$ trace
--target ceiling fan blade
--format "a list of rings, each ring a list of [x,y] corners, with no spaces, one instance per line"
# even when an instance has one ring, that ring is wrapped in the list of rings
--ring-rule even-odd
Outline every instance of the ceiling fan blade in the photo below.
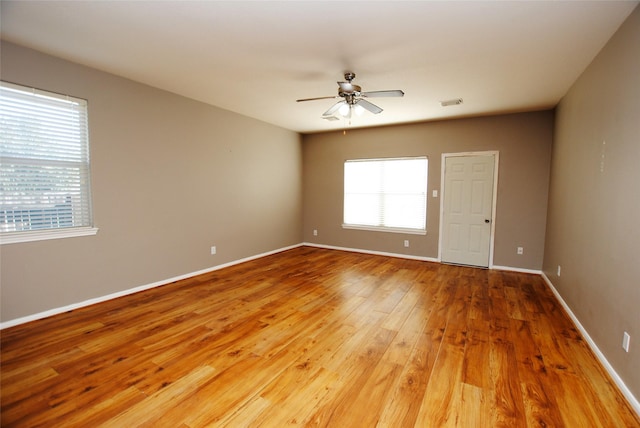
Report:
[[[296,102],[300,102],[317,100],[328,99],[332,99],[339,98],[336,96],[327,96],[323,97],[319,97],[311,98],[300,99],[296,100]]]
[[[324,111],[323,116],[330,116],[334,114],[341,106],[346,104],[346,101],[342,100],[343,101],[340,101],[335,104],[325,112]]]
[[[356,104],[359,105],[364,108],[370,112],[374,114],[377,114],[383,111],[383,109],[379,107],[374,104],[367,101],[363,99],[356,100]]]
[[[384,90],[382,91],[372,91],[364,92],[360,95],[367,97],[400,97],[404,96],[404,92],[401,90]]]

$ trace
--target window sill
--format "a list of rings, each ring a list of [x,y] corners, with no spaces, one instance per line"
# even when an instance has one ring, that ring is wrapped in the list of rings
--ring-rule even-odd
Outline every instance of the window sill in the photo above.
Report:
[[[0,233],[0,245],[38,241],[54,239],[58,239],[75,237],[96,235],[99,229],[94,227],[83,227],[79,228],[52,229],[33,231],[11,232]]]
[[[353,225],[347,224],[343,224],[342,227],[344,229],[349,229],[370,231],[381,232],[400,233],[404,234],[423,235],[427,234],[426,230],[416,229],[394,228],[387,227],[365,226]]]

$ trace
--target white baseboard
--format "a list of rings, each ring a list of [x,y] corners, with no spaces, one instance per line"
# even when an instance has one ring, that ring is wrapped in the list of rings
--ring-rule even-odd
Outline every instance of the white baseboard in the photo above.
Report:
[[[366,254],[380,255],[385,256],[430,262],[441,263],[440,258],[435,258],[422,256],[418,256],[396,253],[384,252],[347,247],[342,247],[306,242],[302,245],[313,247],[361,253]],[[542,274],[542,270],[536,270],[505,266],[499,266],[495,265],[490,267],[490,269],[509,271],[523,273],[537,274],[538,275]]]
[[[0,330],[77,309],[132,294],[150,289],[224,268],[284,251],[302,246],[306,246],[362,253],[367,254],[378,255],[439,263],[440,259],[436,258],[394,253],[343,247],[342,247],[305,242],[263,253],[193,272],[185,274],[148,284],[143,285],[121,291],[75,303],[7,321],[0,323]],[[514,268],[499,266],[493,266],[492,268],[497,269],[540,274],[540,271],[532,271]]]
[[[307,246],[328,249],[336,250],[353,252],[366,254],[377,255],[400,258],[423,261],[434,262],[440,262],[440,260],[436,258],[395,253],[385,252],[376,251],[345,247],[341,247],[321,244],[305,242],[301,245]]]
[[[121,297],[157,287],[181,280],[218,270],[227,267],[274,254],[302,246],[304,244],[297,244],[290,246],[259,254],[219,265],[167,279],[121,291],[61,307],[26,316],[0,323],[0,330],[55,315]]]
[[[544,280],[578,329],[581,333],[585,340],[600,362],[616,384],[636,413],[640,416],[640,402],[627,387],[623,381],[601,351],[577,318],[545,273],[543,271],[541,275]]]
[[[521,273],[525,273],[541,275],[542,271],[541,270],[537,270],[521,268],[505,266],[501,266],[493,265],[491,269],[508,271]]]

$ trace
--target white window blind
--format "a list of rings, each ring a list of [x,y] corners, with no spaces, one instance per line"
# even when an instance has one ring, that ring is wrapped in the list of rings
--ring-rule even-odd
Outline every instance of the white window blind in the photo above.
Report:
[[[415,158],[403,158],[352,160],[346,161],[344,165],[344,227],[350,227],[380,230],[426,232],[426,202],[428,161],[425,156]]]
[[[19,233],[57,229],[92,227],[92,220],[90,190],[90,171],[86,101],[4,82],[0,82],[0,232],[5,237]]]

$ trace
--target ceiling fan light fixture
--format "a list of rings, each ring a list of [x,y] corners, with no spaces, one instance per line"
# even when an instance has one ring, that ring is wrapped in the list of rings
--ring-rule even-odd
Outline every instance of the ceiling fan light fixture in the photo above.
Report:
[[[444,101],[440,101],[441,106],[444,107],[456,105],[459,105],[463,103],[463,99],[461,98],[457,98],[456,99],[446,100]]]
[[[394,90],[371,91],[363,92],[361,87],[352,83],[352,81],[355,77],[355,73],[351,72],[346,72],[344,76],[346,81],[342,82],[337,82],[338,86],[338,96],[331,96],[297,99],[296,102],[300,102],[335,98],[343,100],[337,102],[323,113],[322,117],[327,119],[331,116],[338,115],[351,120],[353,114],[359,116],[363,114],[365,110],[375,114],[381,113],[383,109],[364,98],[381,97],[400,97],[404,96],[404,92],[398,89]]]

